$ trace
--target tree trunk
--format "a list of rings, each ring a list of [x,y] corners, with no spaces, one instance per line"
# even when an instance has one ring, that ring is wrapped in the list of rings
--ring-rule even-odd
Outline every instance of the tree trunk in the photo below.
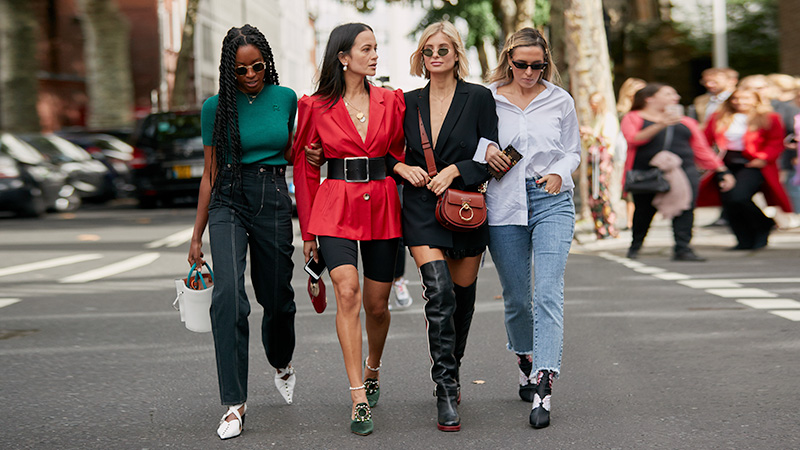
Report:
[[[575,100],[578,119],[585,125],[591,116],[589,97],[596,92],[602,93],[606,100],[607,111],[615,111],[615,98],[613,90],[607,42],[604,26],[601,0],[565,0],[564,14],[565,20],[565,31],[571,93]],[[583,218],[590,217],[587,201],[588,183],[586,175],[586,159],[584,154],[581,165],[579,185],[581,205],[580,213]]]
[[[480,39],[477,43],[475,47],[477,51],[478,55],[479,62],[481,67],[481,74],[482,80],[486,80],[488,76],[490,69],[488,58],[485,47],[485,43],[483,39]]]
[[[119,9],[115,0],[76,0],[85,41],[84,45],[87,71],[87,91],[89,99],[88,124],[89,128],[106,128],[129,127],[133,122],[134,93],[129,48],[130,35],[128,22]]]
[[[12,132],[40,132],[40,122],[37,110],[38,90],[37,74],[39,66],[36,56],[38,34],[35,16],[29,0],[0,0],[0,129]]]
[[[188,0],[185,20],[183,28],[182,39],[176,67],[174,84],[170,102],[172,109],[189,107],[189,102],[195,102],[195,94],[189,91],[191,72],[191,67],[194,57],[194,41],[199,0]]]
[[[500,25],[500,39],[498,39],[499,46],[497,49],[498,54],[501,51],[506,39],[515,31],[514,22],[516,11],[516,7],[515,0],[492,0],[492,8],[494,15]]]
[[[514,31],[516,31],[526,27],[534,27],[533,18],[535,8],[533,0],[514,0],[516,11],[514,23]]]
[[[551,2],[551,13],[549,38],[548,41],[551,49],[554,62],[558,68],[561,77],[562,87],[569,88],[569,64],[565,54],[567,54],[566,47],[564,15],[565,4],[560,1]]]

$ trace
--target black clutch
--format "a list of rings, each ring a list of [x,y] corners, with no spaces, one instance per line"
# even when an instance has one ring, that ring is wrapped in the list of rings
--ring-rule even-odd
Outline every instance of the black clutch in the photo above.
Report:
[[[511,167],[513,168],[523,157],[512,145],[508,145],[502,152],[504,154],[511,160]],[[494,178],[499,181],[507,172],[499,172],[495,170],[490,166],[487,166],[487,169]]]

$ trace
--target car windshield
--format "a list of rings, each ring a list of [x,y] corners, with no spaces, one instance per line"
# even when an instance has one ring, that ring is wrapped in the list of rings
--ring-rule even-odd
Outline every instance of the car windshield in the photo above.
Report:
[[[35,149],[13,136],[8,134],[2,134],[0,137],[0,154],[6,154],[23,163],[33,165],[42,163],[44,160],[43,156]]]
[[[158,141],[164,143],[195,138],[201,135],[201,120],[200,115],[195,114],[189,115],[162,114],[154,117],[151,123],[146,126],[145,130],[145,134],[153,137]]]
[[[58,136],[49,136],[47,139],[54,144],[59,151],[67,158],[73,161],[87,161],[92,159],[90,154],[81,148],[70,142]]]

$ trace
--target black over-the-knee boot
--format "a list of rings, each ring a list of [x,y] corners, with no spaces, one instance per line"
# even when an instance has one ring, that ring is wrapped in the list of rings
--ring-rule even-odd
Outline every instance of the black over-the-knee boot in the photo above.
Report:
[[[456,303],[452,280],[447,263],[443,260],[436,260],[422,265],[419,269],[423,288],[423,297],[426,301],[425,311],[430,357],[432,362],[431,377],[436,384],[438,419],[438,429],[442,431],[460,431],[460,421],[457,410],[457,363],[454,355],[455,341],[455,329],[453,319]]]
[[[458,372],[456,378],[459,394],[456,402],[460,404],[460,370],[461,362],[465,352],[469,330],[474,312],[474,308],[476,297],[476,290],[477,280],[469,286],[465,287],[454,284],[454,288],[456,303],[456,309],[453,316],[455,331],[455,344],[454,355],[456,359]]]

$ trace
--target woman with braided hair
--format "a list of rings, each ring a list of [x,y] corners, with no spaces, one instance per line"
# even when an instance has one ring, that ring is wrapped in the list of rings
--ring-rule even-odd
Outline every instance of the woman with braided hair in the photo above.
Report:
[[[264,309],[261,331],[263,344],[269,364],[276,368],[275,384],[285,401],[291,405],[296,376],[291,361],[295,344],[294,318],[296,309],[291,281],[292,269],[292,247],[291,203],[284,175],[291,144],[297,97],[291,89],[280,87],[271,49],[263,34],[254,27],[246,25],[240,28],[231,28],[223,40],[220,67],[219,94],[207,99],[202,108],[202,135],[205,152],[205,165],[200,187],[197,213],[188,260],[190,264],[203,265],[202,234],[208,224],[215,274],[215,287],[210,310],[221,401],[228,408],[216,431],[222,440],[241,435],[246,410],[248,365],[248,316],[251,308],[244,287],[247,251],[250,247],[251,277],[257,301]]]

